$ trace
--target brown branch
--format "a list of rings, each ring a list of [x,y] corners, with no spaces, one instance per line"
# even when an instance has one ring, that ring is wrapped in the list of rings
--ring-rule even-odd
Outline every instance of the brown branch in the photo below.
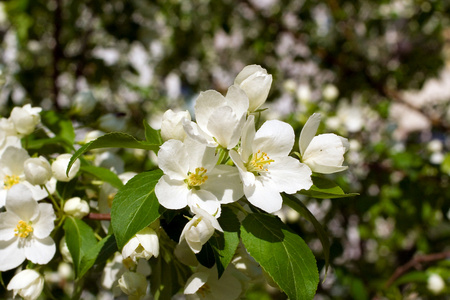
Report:
[[[94,220],[111,220],[111,216],[110,213],[89,213],[90,214],[86,217],[89,219]]]
[[[395,282],[395,280],[405,273],[410,269],[419,265],[423,263],[436,261],[450,258],[450,251],[446,251],[448,252],[435,253],[427,255],[417,256],[412,259],[407,263],[403,265],[398,267],[393,274],[386,283],[386,288],[387,288]]]

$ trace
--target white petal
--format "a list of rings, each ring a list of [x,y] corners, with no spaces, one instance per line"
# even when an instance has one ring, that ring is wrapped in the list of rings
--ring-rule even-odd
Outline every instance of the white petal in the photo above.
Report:
[[[122,250],[122,255],[124,259],[131,256],[139,245],[140,242],[139,239],[135,236],[129,240],[125,245]]]
[[[217,108],[226,104],[226,98],[218,92],[214,90],[207,90],[209,91],[201,92],[196,101],[195,108],[195,115],[196,121],[198,125],[202,130],[211,135],[207,129],[208,124],[211,115]]]
[[[11,239],[15,237],[15,233],[14,230],[18,224],[19,221],[21,220],[16,214],[8,212],[2,212],[4,213],[0,213],[0,240],[6,241]]]
[[[40,275],[37,271],[30,269],[25,269],[12,278],[8,284],[7,289],[10,290],[16,289],[21,289],[27,287],[31,283],[36,280],[40,277]]]
[[[142,234],[136,234],[137,238],[138,238],[140,243],[144,249],[148,252],[152,253],[153,256],[157,257],[159,254],[159,242],[158,237],[156,233],[153,229],[149,228],[148,232],[150,233]]]
[[[243,195],[243,188],[238,169],[235,167],[224,165],[217,165],[211,173],[208,173],[208,178],[202,187],[215,195],[219,201],[223,204],[231,203],[240,199]]]
[[[302,129],[299,140],[299,146],[302,157],[304,153],[311,141],[314,137],[315,136],[321,120],[321,115],[318,113],[314,113],[313,115],[309,117],[309,118]]]
[[[207,281],[209,277],[209,273],[203,272],[197,272],[192,275],[189,278],[186,283],[184,291],[184,294],[195,294]]]
[[[0,241],[0,271],[6,271],[15,268],[21,264],[25,260],[25,256],[24,251],[18,248],[18,239],[20,238],[16,238],[9,241]]]
[[[193,207],[193,212],[198,216],[200,216],[205,220],[215,229],[219,231],[223,232],[223,230],[217,220],[217,216],[213,216],[206,211],[199,207]]]
[[[34,200],[33,200],[31,192],[25,185],[21,184],[16,184],[9,190],[7,195],[6,202],[5,206],[8,211],[17,215],[23,220],[27,222],[36,218],[39,213],[38,207],[38,203]]]
[[[238,126],[240,121],[230,106],[224,106],[216,109],[211,115],[211,117],[208,123],[208,130],[214,138],[215,138],[219,145],[227,149],[232,148],[237,144],[238,139],[233,135],[237,126]],[[233,137],[233,141],[234,145],[231,144],[232,139]]]
[[[302,161],[308,165],[315,172],[319,172],[316,166],[320,166],[341,167],[344,160],[344,155],[346,151],[346,148],[343,142],[342,138],[334,134],[322,134],[313,138],[307,149],[302,157]],[[326,171],[326,169],[321,168],[321,171]],[[328,170],[332,173],[332,169]]]
[[[194,207],[199,207],[207,212],[212,215],[218,218],[220,216],[221,210],[220,202],[217,199],[212,193],[206,190],[199,190],[191,189],[188,195],[188,204],[192,211]]]
[[[170,179],[167,175],[163,175],[159,180],[155,187],[155,193],[157,197],[160,204],[166,208],[171,209],[179,209],[184,208],[187,204],[187,196],[189,191],[187,186],[185,182],[180,180],[174,180]]]
[[[271,121],[266,121],[256,133],[252,148],[253,152],[254,153],[260,150],[268,154],[270,158],[274,157],[287,156],[291,151],[295,141],[295,135],[292,126],[287,123],[276,120],[269,120]]]
[[[256,132],[255,127],[255,123],[254,116],[250,115],[246,121],[246,122],[243,127],[242,131],[241,146],[241,151],[242,161],[247,162],[250,155],[253,154],[252,144],[255,137]]]
[[[3,154],[1,158],[2,168],[7,168],[10,172],[9,176],[10,175],[19,175],[23,174],[24,167],[24,162],[30,157],[27,152],[27,151],[21,148],[18,148],[10,146],[8,147],[7,147]]]
[[[240,116],[247,114],[247,112],[249,105],[249,100],[244,90],[243,90],[237,85],[233,85],[231,86],[230,86],[227,92],[226,98],[227,104],[228,105],[232,108],[236,115],[240,118]]]
[[[215,154],[215,148],[209,147],[194,140],[188,137],[185,140],[185,149],[188,154],[189,172],[195,173],[195,169],[201,167],[205,168],[209,171],[215,168],[218,158]],[[184,177],[186,178],[187,173]]]
[[[23,181],[21,184],[25,185],[30,191],[32,194],[32,198],[36,201],[42,200],[48,196],[48,194],[46,190],[37,185],[33,185],[29,182],[27,181]]]
[[[210,135],[210,133],[207,133],[202,130],[196,123],[186,119],[184,120],[183,121],[183,126],[184,130],[189,137],[194,140],[195,140],[200,143],[208,145],[210,147],[215,147],[218,145],[217,144]]]
[[[0,189],[0,208],[4,206],[5,206],[6,196],[7,194],[7,190],[4,189]]]
[[[28,244],[23,248],[25,253],[26,258],[32,262],[38,264],[47,264],[53,257],[56,251],[55,243],[51,237],[47,237],[43,239],[31,238]]]
[[[314,172],[324,174],[330,174],[339,172],[344,171],[348,169],[348,166],[329,166],[316,164],[312,164],[310,167]]]
[[[247,170],[241,158],[238,153],[234,150],[230,150],[229,153],[230,157],[238,169],[243,185],[246,186],[254,185],[255,181],[255,175],[252,173],[247,171]]]
[[[158,164],[161,170],[172,179],[177,180],[184,180],[189,169],[189,164],[188,155],[182,142],[178,140],[168,140],[161,146],[158,152]]]
[[[265,177],[257,176],[254,186],[244,186],[244,192],[249,202],[255,206],[262,209],[268,213],[272,213],[281,209],[282,205],[282,199],[280,193],[275,189],[273,187],[271,183],[266,181]]]
[[[33,220],[33,228],[34,230],[32,234],[38,238],[44,238],[50,235],[50,234],[54,228],[54,221],[56,218],[52,205],[47,203],[42,203],[38,205],[38,209],[41,211],[37,220]]]
[[[293,194],[302,189],[308,190],[312,185],[311,175],[312,173],[310,169],[307,165],[301,163],[296,159],[292,157],[282,157],[284,158],[279,158],[273,163],[269,167],[270,179],[275,186],[277,186],[279,192],[285,192],[289,194]]]

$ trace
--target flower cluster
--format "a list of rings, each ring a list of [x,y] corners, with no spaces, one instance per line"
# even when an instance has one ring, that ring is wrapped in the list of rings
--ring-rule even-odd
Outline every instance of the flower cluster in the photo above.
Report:
[[[188,206],[193,216],[184,229],[180,240],[185,240],[194,253],[198,253],[212,235],[215,229],[222,231],[216,220],[221,214],[221,206],[245,199],[252,205],[270,214],[282,209],[282,193],[293,194],[301,190],[308,190],[313,184],[311,177],[312,172],[328,174],[345,170],[347,167],[342,165],[348,146],[347,140],[334,134],[324,134],[315,136],[320,122],[320,114],[312,115],[301,132],[299,142],[300,160],[291,156],[295,142],[295,132],[290,124],[276,120],[266,121],[257,129],[257,121],[262,113],[259,109],[266,101],[272,82],[272,78],[263,67],[256,65],[251,65],[244,68],[237,76],[233,85],[229,87],[225,96],[213,90],[200,93],[195,103],[195,123],[187,111],[175,113],[170,109],[164,114],[161,129],[161,135],[165,141],[158,153],[158,166],[164,173],[154,189],[160,204],[169,209],[181,209]]]

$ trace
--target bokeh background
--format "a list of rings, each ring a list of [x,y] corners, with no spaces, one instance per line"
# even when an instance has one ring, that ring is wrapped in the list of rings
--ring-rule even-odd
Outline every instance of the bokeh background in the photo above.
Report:
[[[303,199],[331,236],[331,264],[326,279],[321,245],[311,225],[292,211],[284,210],[278,214],[306,240],[316,255],[322,276],[316,299],[449,299],[450,287],[436,292],[428,279],[437,273],[446,285],[450,285],[450,154],[450,2],[435,0],[317,0],[249,0],[245,1],[171,0],[94,0],[81,1],[59,0],[15,0],[0,2],[0,113],[7,117],[13,106],[28,103],[65,114],[72,118],[78,129],[78,140],[82,141],[86,132],[93,129],[127,132],[143,138],[143,119],[158,129],[164,110],[192,110],[198,92],[210,89],[225,92],[241,69],[250,64],[262,65],[275,78],[262,118],[286,120],[298,134],[311,113],[320,112],[324,118],[319,132],[332,132],[349,138],[350,149],[346,156],[348,171],[332,176],[346,192],[357,192],[360,196],[338,199]],[[152,159],[143,154],[124,151],[124,170],[141,171],[152,167]],[[256,285],[248,291],[247,299],[286,299],[283,295],[261,285]],[[73,107],[76,98],[95,100],[95,110],[85,116]]]

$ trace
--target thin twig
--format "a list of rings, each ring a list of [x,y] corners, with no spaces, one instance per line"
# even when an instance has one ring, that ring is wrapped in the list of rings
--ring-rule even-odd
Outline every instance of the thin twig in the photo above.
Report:
[[[407,263],[403,265],[398,267],[393,274],[386,283],[386,288],[393,284],[399,277],[405,273],[410,269],[419,265],[423,263],[441,260],[450,258],[450,251],[445,251],[447,252],[435,253],[426,255],[418,256],[417,256],[412,259]]]
[[[89,219],[94,220],[111,220],[111,215],[108,213],[89,213],[90,214],[86,217]]]

